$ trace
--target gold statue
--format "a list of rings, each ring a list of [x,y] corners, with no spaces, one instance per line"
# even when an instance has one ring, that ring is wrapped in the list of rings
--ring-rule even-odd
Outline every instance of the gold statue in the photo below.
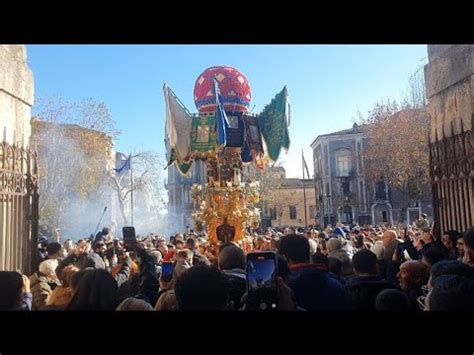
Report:
[[[229,224],[228,223],[227,219],[225,216],[223,224],[219,226],[216,228],[216,232],[218,240],[222,243],[229,243],[234,241],[235,235],[235,227]]]

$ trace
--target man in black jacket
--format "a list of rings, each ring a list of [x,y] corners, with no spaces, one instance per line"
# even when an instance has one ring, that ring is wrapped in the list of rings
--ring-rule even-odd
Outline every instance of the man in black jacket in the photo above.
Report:
[[[353,256],[353,267],[355,276],[348,281],[345,287],[353,306],[355,310],[362,311],[375,311],[375,299],[380,292],[386,289],[395,288],[393,285],[379,276],[377,270],[377,256],[369,250],[365,249],[361,249]]]

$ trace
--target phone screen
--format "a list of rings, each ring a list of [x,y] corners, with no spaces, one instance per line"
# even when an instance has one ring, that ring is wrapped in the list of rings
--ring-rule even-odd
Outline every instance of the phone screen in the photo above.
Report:
[[[275,253],[265,252],[260,253],[249,253],[247,256],[246,275],[247,273],[247,284],[250,307],[262,310],[267,310],[276,309],[278,299],[277,284],[276,278],[277,276],[277,261]]]
[[[127,243],[136,241],[136,236],[134,227],[124,227],[122,228],[124,243]]]
[[[163,262],[162,265],[162,274],[161,276],[163,280],[168,282],[171,281],[173,273],[174,265],[172,262]]]

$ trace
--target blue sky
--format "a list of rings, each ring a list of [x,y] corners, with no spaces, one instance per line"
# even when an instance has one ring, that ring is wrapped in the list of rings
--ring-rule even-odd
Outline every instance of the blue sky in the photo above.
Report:
[[[351,127],[358,111],[365,114],[375,102],[386,99],[400,99],[407,87],[409,77],[426,62],[427,50],[425,45],[284,45],[211,45],[129,45],[125,46],[83,45],[28,45],[28,63],[34,74],[36,98],[57,95],[69,100],[79,100],[90,97],[105,102],[122,132],[114,149],[124,152],[151,149],[164,153],[164,133],[165,111],[162,86],[165,80],[190,111],[197,112],[193,100],[193,86],[198,75],[208,67],[215,65],[230,65],[240,70],[248,77],[252,90],[251,108],[255,104],[254,112],[259,112],[283,86],[287,85],[292,107],[292,119],[290,129],[290,152],[280,157],[289,177],[301,177],[301,149],[304,148],[306,160],[312,172],[310,143],[319,135]]]

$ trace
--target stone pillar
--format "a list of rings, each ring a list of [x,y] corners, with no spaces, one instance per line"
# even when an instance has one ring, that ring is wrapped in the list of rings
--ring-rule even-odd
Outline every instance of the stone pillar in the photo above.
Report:
[[[29,144],[29,140],[31,132],[30,120],[31,118],[31,108],[33,104],[34,93],[33,80],[33,75],[27,64],[26,46],[22,45],[0,45],[0,142],[5,134],[6,141],[10,144],[16,143],[25,147]]]
[[[430,169],[432,185],[434,208],[434,218],[436,222],[436,232],[438,236],[443,232],[452,228],[461,232],[474,225],[474,194],[473,190],[474,180],[474,136],[472,132],[474,119],[474,45],[428,45],[428,56],[429,62],[425,67],[426,94],[429,101],[429,109],[431,117],[430,142]]]

